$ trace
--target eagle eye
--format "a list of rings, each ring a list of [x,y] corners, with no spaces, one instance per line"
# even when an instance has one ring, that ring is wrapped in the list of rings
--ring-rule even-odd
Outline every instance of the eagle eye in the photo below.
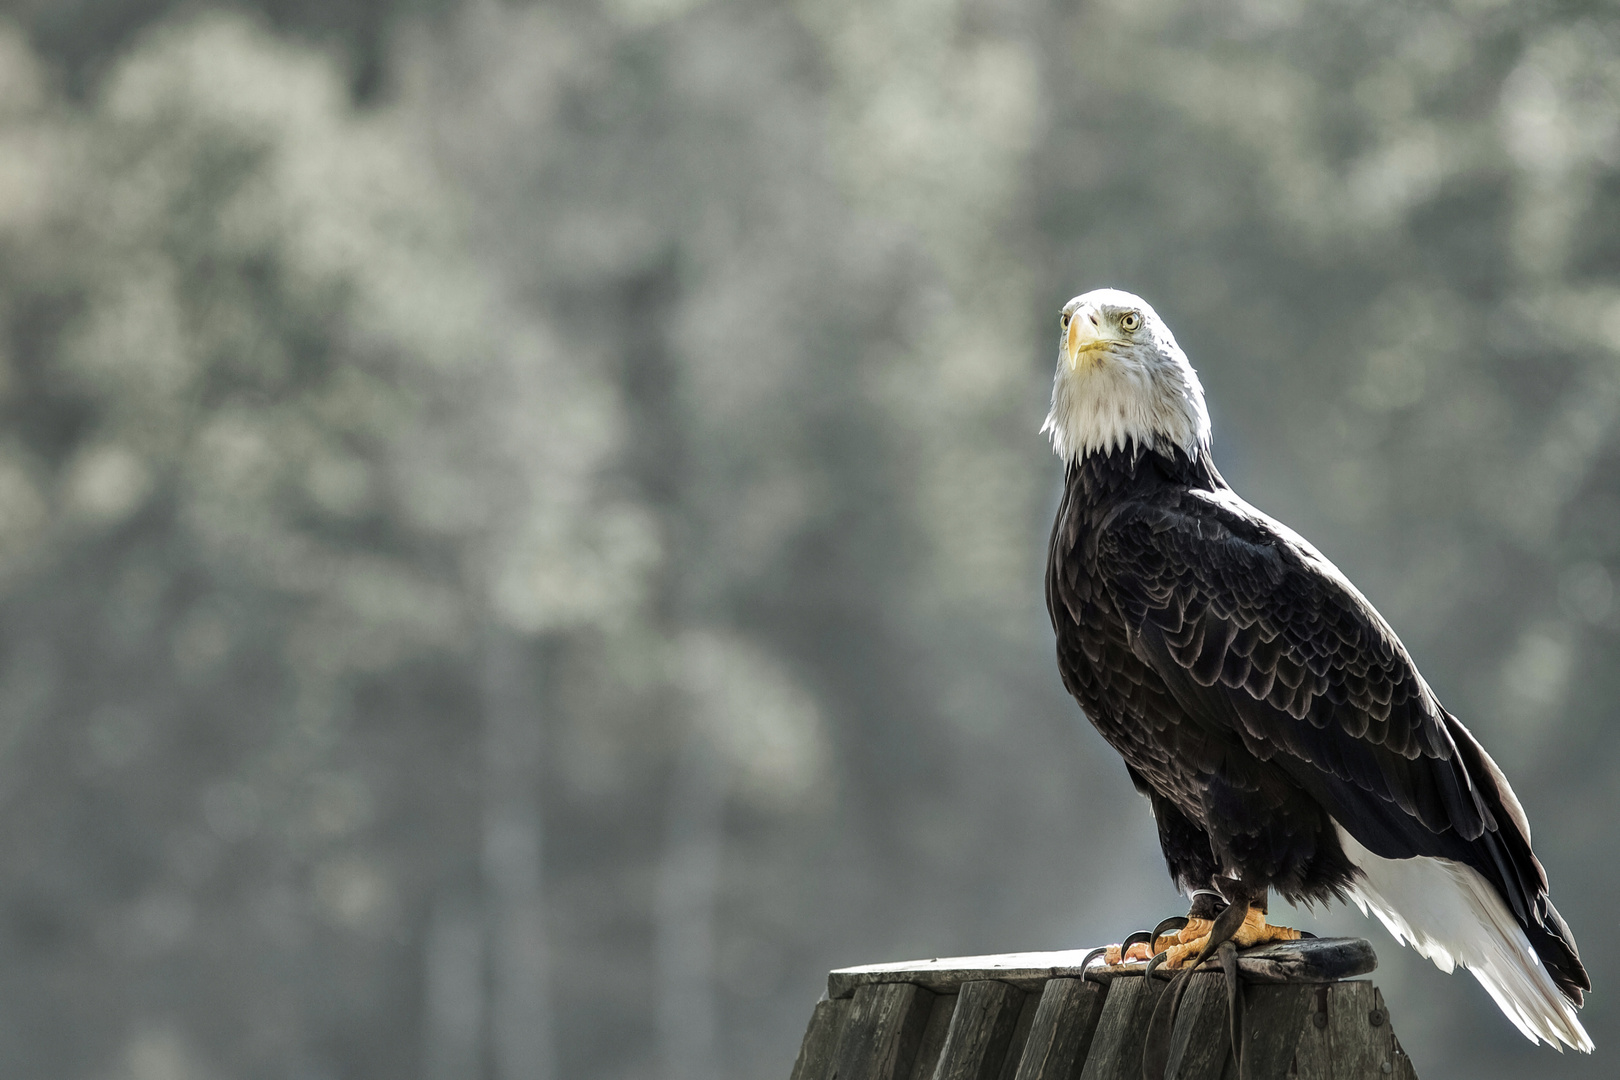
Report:
[[[1140,313],[1133,311],[1128,311],[1120,318],[1120,324],[1123,329],[1128,332],[1133,332],[1141,326],[1142,320]]]
[[[1072,313],[1066,311],[1061,313],[1060,318],[1061,326],[1066,329],[1071,321]]]

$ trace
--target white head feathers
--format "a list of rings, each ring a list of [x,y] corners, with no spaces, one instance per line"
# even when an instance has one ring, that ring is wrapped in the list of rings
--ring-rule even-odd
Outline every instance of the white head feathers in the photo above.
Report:
[[[1210,423],[1199,378],[1168,329],[1150,306],[1138,297],[1116,289],[1099,289],[1070,300],[1063,308],[1059,353],[1051,410],[1041,430],[1050,435],[1055,452],[1066,461],[1135,444],[1138,448],[1168,451],[1177,447],[1192,456],[1210,446]]]

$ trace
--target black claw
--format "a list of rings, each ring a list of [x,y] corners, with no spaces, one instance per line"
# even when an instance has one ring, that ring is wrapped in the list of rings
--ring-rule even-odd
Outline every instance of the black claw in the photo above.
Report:
[[[1243,997],[1239,983],[1239,972],[1236,945],[1229,940],[1222,943],[1216,952],[1224,974],[1228,1001],[1230,1043],[1237,1075],[1242,1078]]]
[[[1079,966],[1081,968],[1082,978],[1090,977],[1089,969],[1093,961],[1101,957],[1105,957],[1107,950],[1107,946],[1095,948],[1087,953]]]
[[[1168,958],[1168,950],[1155,955],[1149,960],[1146,968],[1143,973],[1143,978],[1152,977],[1155,973]],[[1167,973],[1164,978],[1168,978],[1173,977]]]
[[[1182,997],[1189,985],[1192,974],[1224,944],[1228,943],[1242,926],[1248,907],[1232,905],[1214,919],[1207,944],[1195,958],[1175,976],[1159,999],[1150,1018],[1144,1042],[1143,1069],[1144,1080],[1164,1080],[1169,1062],[1171,1037]],[[1232,951],[1234,973],[1236,969],[1234,947]]]
[[[1190,920],[1183,916],[1173,916],[1162,921],[1151,931],[1154,943],[1168,931],[1178,931],[1184,928]]]
[[[1151,949],[1156,936],[1148,931],[1137,931],[1127,936],[1121,944],[1122,959],[1125,951],[1134,943],[1147,943]]]

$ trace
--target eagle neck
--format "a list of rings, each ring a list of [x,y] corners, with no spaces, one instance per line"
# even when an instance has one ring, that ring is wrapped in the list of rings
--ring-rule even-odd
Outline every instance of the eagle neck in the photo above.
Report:
[[[1190,454],[1178,446],[1165,451],[1156,447],[1147,448],[1131,441],[1122,448],[1091,451],[1071,460],[1067,472],[1068,486],[1077,487],[1091,502],[1102,501],[1150,486],[1171,486],[1196,489],[1221,490],[1227,487],[1207,449],[1200,447]]]

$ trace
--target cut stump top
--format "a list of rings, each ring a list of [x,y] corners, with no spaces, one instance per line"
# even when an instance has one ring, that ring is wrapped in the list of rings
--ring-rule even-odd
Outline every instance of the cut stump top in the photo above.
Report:
[[[834,1000],[850,997],[858,987],[871,984],[910,983],[936,992],[956,992],[964,983],[983,980],[1003,981],[1025,990],[1037,990],[1052,978],[1086,978],[1106,982],[1116,978],[1142,975],[1147,965],[1141,963],[1107,966],[1097,963],[1082,968],[1083,959],[1093,950],[1063,950],[905,961],[837,969],[829,973],[827,997]],[[1367,974],[1376,968],[1376,956],[1369,941],[1359,938],[1315,938],[1267,945],[1239,953],[1240,974],[1245,981],[1266,984],[1331,982]]]
[[[1159,971],[1144,979],[1146,964],[1085,966],[1086,950],[933,959],[859,966],[830,972],[827,996],[816,1003],[789,1080],[1140,1080],[1149,1026],[1172,973]],[[1416,1072],[1395,1035],[1383,998],[1370,981],[1356,978],[1377,966],[1370,944],[1360,938],[1328,938],[1273,944],[1239,954],[1238,1000],[1221,970],[1193,973],[1170,1031],[1165,1075],[1176,1080],[1230,1080],[1238,1074],[1230,1035],[1239,1032],[1243,1080],[1416,1080]],[[1242,1002],[1241,1027],[1231,1026],[1233,1000]]]

